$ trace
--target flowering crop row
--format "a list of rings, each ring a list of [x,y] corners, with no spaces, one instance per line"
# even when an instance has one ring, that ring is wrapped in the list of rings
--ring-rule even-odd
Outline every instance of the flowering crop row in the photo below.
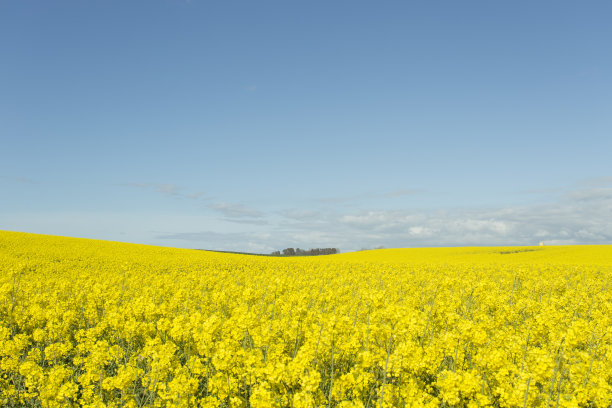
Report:
[[[612,246],[513,248],[459,248],[384,250],[305,258],[277,258],[248,256],[6,232],[0,232],[0,405],[13,407],[312,407],[610,407],[612,403]]]

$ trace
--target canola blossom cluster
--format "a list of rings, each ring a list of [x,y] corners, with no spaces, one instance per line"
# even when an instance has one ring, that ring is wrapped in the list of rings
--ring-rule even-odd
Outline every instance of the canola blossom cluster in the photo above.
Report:
[[[339,407],[612,407],[612,246],[403,249],[370,251],[315,257],[282,258],[228,254],[0,231],[0,407],[233,407],[274,408]]]

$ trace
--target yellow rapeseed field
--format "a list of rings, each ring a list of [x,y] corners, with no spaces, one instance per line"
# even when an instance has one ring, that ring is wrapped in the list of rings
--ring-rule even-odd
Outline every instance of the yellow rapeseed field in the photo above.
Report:
[[[612,407],[612,246],[406,249],[379,250],[318,257],[280,258],[237,255],[0,231],[0,405],[7,407],[295,407]]]

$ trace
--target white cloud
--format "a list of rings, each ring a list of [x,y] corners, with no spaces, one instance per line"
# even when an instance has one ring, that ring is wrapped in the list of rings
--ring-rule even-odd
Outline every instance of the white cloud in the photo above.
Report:
[[[241,217],[237,218],[223,218],[223,221],[239,224],[246,225],[268,225],[271,223],[267,220],[262,218],[254,218],[256,219],[250,218]]]
[[[319,219],[322,215],[319,211],[309,210],[300,210],[293,209],[289,210],[280,211],[280,215],[288,219],[299,221],[312,220]]]
[[[14,179],[16,180],[15,181],[19,183],[32,184],[37,184],[39,183],[31,179],[24,177],[18,177]]]
[[[547,203],[517,206],[505,206],[493,208],[459,208],[440,210],[365,210],[333,214],[322,214],[320,224],[306,223],[292,225],[296,230],[320,232],[319,239],[344,249],[373,248],[381,244],[387,247],[481,245],[536,245],[540,240],[546,243],[583,244],[612,244],[612,189],[598,187],[576,190]]]
[[[198,199],[203,197],[206,193],[203,191],[199,191],[195,193],[186,194],[185,197],[192,199]]]
[[[547,244],[612,244],[612,190],[600,185],[589,187],[582,185],[564,195],[556,196],[546,203],[485,208],[451,208],[432,210],[347,209],[341,205],[322,208],[294,208],[289,210],[264,213],[247,205],[218,202],[209,205],[217,214],[203,213],[182,217],[163,214],[54,214],[5,214],[0,217],[0,225],[7,229],[96,238],[125,240],[162,245],[241,251],[268,252],[289,247],[311,248],[320,247],[337,247],[344,251],[383,246],[388,248],[399,247],[493,245],[536,245],[541,241]],[[177,192],[177,188],[170,185],[158,192],[170,195]],[[156,184],[132,186],[158,190]]]
[[[579,201],[602,200],[612,200],[612,188],[605,188],[595,188],[576,190],[569,193],[569,197],[574,200]]]
[[[604,176],[606,177],[601,177],[585,179],[580,181],[578,184],[579,187],[584,188],[596,188],[601,187],[612,186],[612,176]]]
[[[173,184],[156,184],[155,187],[156,191],[166,196],[174,196],[179,194],[180,190],[180,189],[177,185]]]
[[[400,189],[384,193],[378,192],[372,192],[372,191],[354,195],[348,196],[334,197],[330,197],[322,199],[316,200],[319,202],[333,204],[343,203],[350,202],[360,202],[365,200],[382,199],[386,199],[399,197],[403,196],[423,194],[426,191],[419,189]]]
[[[481,209],[460,208],[440,210],[363,210],[346,213],[318,210],[294,210],[282,212],[283,216],[278,222],[262,216],[262,220],[270,221],[268,225],[259,225],[260,231],[205,234],[210,238],[205,245],[226,245],[225,249],[244,250],[249,242],[256,242],[264,247],[278,250],[288,247],[312,248],[317,247],[337,247],[344,251],[380,247],[464,246],[501,245],[537,245],[541,240],[548,244],[612,244],[612,203],[606,194],[583,191],[578,195],[570,194],[547,204],[502,207]],[[248,210],[228,205],[218,206],[219,211],[240,214]],[[172,239],[195,239],[203,236],[176,234],[165,238]],[[584,200],[582,196],[589,196],[590,200]]]
[[[340,219],[341,222],[349,225],[366,226],[374,226],[386,221],[388,217],[388,214],[381,212],[369,211],[369,212],[347,215],[342,216]]]
[[[0,179],[4,180],[8,180],[10,182],[14,182],[26,184],[39,184],[38,182],[32,179],[25,177],[16,177],[0,176]]]
[[[408,229],[409,233],[413,236],[417,236],[426,237],[431,236],[434,232],[435,231],[430,228],[422,226],[413,226]]]
[[[120,184],[121,186],[126,187],[142,189],[151,189],[167,197],[182,197],[196,200],[197,199],[205,198],[205,191],[199,191],[192,193],[183,193],[183,188],[176,184],[172,183],[158,183],[136,182],[126,183]]]
[[[420,194],[424,192],[423,190],[415,189],[402,189],[398,190],[392,191],[383,195],[385,197],[394,197],[410,195],[415,195]]]
[[[209,208],[219,212],[228,217],[234,218],[249,217],[257,218],[263,216],[263,213],[245,205],[239,204],[234,204],[223,202],[210,204]]]

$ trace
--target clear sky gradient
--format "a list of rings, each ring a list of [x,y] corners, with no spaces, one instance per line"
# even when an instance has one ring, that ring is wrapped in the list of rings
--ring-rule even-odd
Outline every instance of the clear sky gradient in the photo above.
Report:
[[[612,243],[612,3],[563,1],[368,2],[356,1],[61,1],[0,1],[0,229],[184,247],[268,252],[287,247],[337,247],[345,251],[363,248],[452,245],[516,245],[544,243]]]

